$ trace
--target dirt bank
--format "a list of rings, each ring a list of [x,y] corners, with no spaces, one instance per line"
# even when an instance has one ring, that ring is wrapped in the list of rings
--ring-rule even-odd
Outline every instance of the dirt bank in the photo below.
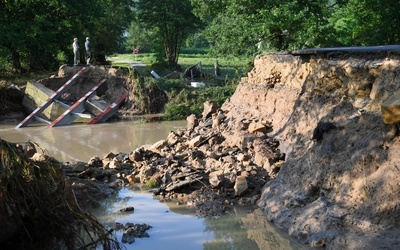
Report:
[[[281,165],[279,173],[264,186],[262,196],[258,203],[267,218],[299,240],[313,246],[324,246],[328,249],[392,249],[400,246],[399,234],[400,218],[400,178],[399,155],[400,141],[398,123],[385,124],[382,103],[394,95],[400,86],[399,68],[400,64],[398,55],[366,54],[332,56],[309,56],[305,57],[270,54],[255,59],[255,67],[241,83],[232,97],[221,107],[227,114],[227,120],[247,119],[270,120],[272,125],[272,131],[267,135],[280,140],[280,150],[286,154],[285,162]],[[319,122],[331,125],[331,129],[315,131]]]

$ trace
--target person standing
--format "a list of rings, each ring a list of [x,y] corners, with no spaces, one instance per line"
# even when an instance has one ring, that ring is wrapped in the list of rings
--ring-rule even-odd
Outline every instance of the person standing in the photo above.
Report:
[[[74,60],[74,65],[78,65],[79,63],[79,48],[78,39],[76,38],[74,38],[74,41],[72,45],[73,46]]]
[[[85,47],[86,51],[86,59],[87,65],[90,65],[91,55],[92,57],[91,52],[92,46],[90,42],[90,38],[88,37],[86,37]]]

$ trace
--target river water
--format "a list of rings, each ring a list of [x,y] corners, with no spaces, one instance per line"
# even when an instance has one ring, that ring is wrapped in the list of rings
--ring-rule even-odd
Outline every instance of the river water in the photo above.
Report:
[[[122,223],[147,224],[153,227],[148,230],[149,238],[136,239],[133,244],[124,244],[127,249],[145,250],[170,249],[178,250],[182,249],[233,250],[301,249],[310,249],[299,244],[266,221],[261,212],[250,213],[245,209],[236,209],[221,218],[199,218],[194,215],[193,211],[185,206],[172,203],[161,202],[149,192],[138,187],[124,189],[103,202],[103,207],[93,212],[104,225],[111,227],[117,222]],[[7,141],[17,143],[24,143],[30,140],[38,144],[48,151],[49,155],[63,162],[81,161],[86,162],[92,157],[97,156],[101,158],[109,152],[118,153],[128,153],[145,144],[152,144],[167,137],[169,132],[186,126],[186,121],[143,123],[136,121],[119,121],[119,122],[94,125],[75,125],[51,128],[41,125],[32,125],[25,128],[15,129],[16,124],[8,125],[0,125],[0,138]],[[118,210],[131,206],[135,208],[134,213],[123,213]],[[121,241],[122,231],[116,231],[117,240]]]

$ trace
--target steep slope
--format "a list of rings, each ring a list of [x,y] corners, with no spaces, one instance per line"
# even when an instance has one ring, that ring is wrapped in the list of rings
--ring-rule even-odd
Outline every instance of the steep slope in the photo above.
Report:
[[[399,234],[400,222],[400,159],[398,154],[400,147],[399,127],[395,116],[388,125],[388,114],[382,114],[382,103],[394,94],[400,87],[400,62],[397,54],[356,54],[297,56],[286,54],[269,54],[255,59],[254,68],[242,81],[235,93],[222,107],[231,121],[245,119],[270,121],[274,129],[267,135],[279,139],[281,151],[286,154],[285,162],[280,167],[278,174],[265,185],[259,204],[268,219],[287,231],[290,235],[311,246],[322,246],[328,249],[374,249],[378,247],[392,249],[400,246]]]

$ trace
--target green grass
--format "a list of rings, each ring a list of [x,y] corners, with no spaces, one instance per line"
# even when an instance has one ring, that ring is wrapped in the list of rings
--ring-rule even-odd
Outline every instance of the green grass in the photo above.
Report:
[[[0,86],[5,87],[7,87],[13,84],[20,86],[26,85],[28,81],[33,80],[37,80],[49,77],[52,75],[57,75],[57,72],[30,72],[32,73],[17,74],[5,73],[0,75]]]
[[[249,59],[240,58],[236,57],[232,58],[217,58],[208,56],[207,50],[201,49],[187,49],[182,51],[179,58],[178,63],[181,67],[182,71],[189,67],[201,62],[204,71],[210,74],[214,74],[214,64],[217,59],[220,67],[220,69],[222,78],[227,78],[230,80],[238,80],[248,72],[251,70],[250,61]],[[156,63],[156,58],[155,54],[151,53],[141,53],[137,55],[133,54],[117,54],[113,56],[111,61],[113,66],[129,66],[129,64],[121,61],[139,61],[145,64],[146,68],[140,70],[150,72],[154,63]],[[171,72],[170,70],[157,69],[156,71],[160,76],[164,76]]]

